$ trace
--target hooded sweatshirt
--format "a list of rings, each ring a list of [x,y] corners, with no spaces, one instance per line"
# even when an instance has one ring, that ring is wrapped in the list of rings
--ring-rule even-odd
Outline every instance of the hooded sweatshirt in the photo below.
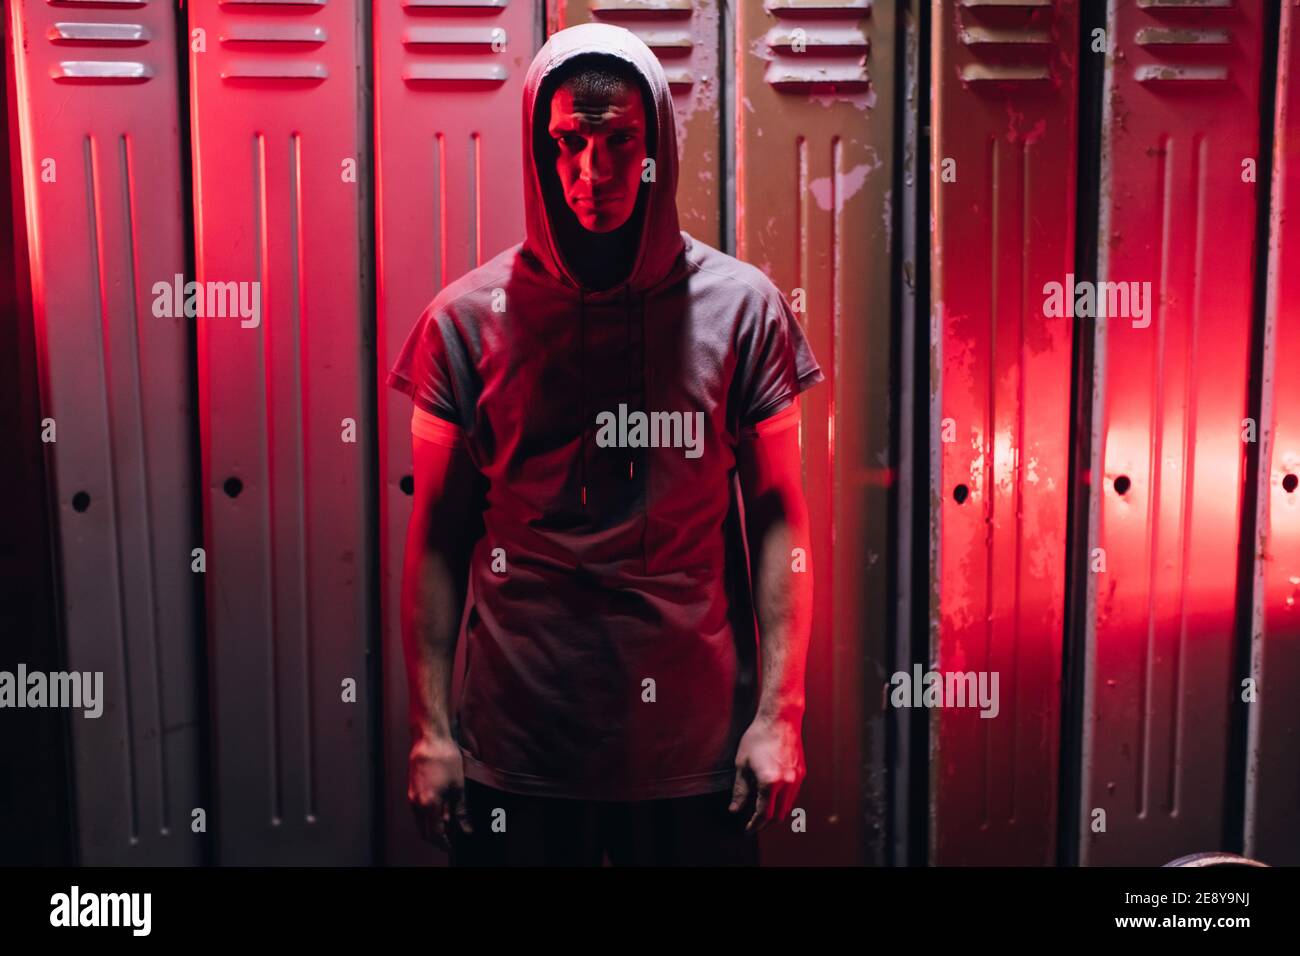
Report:
[[[444,288],[418,318],[386,380],[424,412],[453,425],[484,482],[483,535],[473,551],[465,620],[466,662],[455,727],[467,778],[510,792],[594,800],[636,800],[687,796],[731,788],[736,749],[758,706],[757,637],[738,507],[736,444],[824,377],[791,310],[764,273],[691,237],[679,229],[675,197],[678,174],[676,126],[665,72],[648,47],[623,27],[586,23],[557,33],[537,52],[526,77],[522,104],[526,238]],[[627,278],[601,291],[585,288],[567,258],[556,220],[562,197],[546,194],[547,177],[534,156],[549,117],[548,75],[572,57],[587,53],[611,54],[632,64],[644,85],[655,175],[638,200],[640,239]]]

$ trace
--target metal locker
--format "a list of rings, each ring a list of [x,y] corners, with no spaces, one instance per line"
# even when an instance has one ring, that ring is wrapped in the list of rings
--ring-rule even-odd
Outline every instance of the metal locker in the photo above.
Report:
[[[368,435],[370,338],[362,219],[368,171],[358,89],[362,9],[350,0],[295,2],[229,0],[195,4],[189,9],[197,279],[207,297],[223,283],[240,283],[239,315],[204,316],[197,321],[204,516],[208,546],[207,605],[216,790],[215,839],[219,864],[362,864],[371,860],[371,758],[367,663],[369,619]],[[355,696],[347,700],[346,681],[354,681]]]
[[[55,439],[45,446],[58,504],[57,533],[68,670],[103,673],[101,717],[70,711],[76,791],[76,823],[81,864],[184,865],[201,862],[201,837],[190,830],[191,810],[200,806],[195,619],[194,537],[187,320],[155,312],[154,282],[170,282],[184,267],[175,14],[166,4],[15,1],[7,5],[16,61],[16,96],[43,415],[55,422]]]
[[[959,0],[934,0],[933,13],[931,192],[932,200],[932,392],[940,413],[931,420],[932,475],[932,667],[942,675],[974,673],[988,694],[982,702],[949,698],[931,719],[931,863],[1049,865],[1054,862],[1068,492],[1072,321],[1048,309],[1045,286],[1068,281],[1074,262],[1079,10],[1075,0],[1014,4]]]
[[[1300,707],[1295,689],[1300,685],[1300,498],[1300,378],[1296,374],[1295,356],[1300,353],[1300,274],[1294,266],[1300,256],[1300,215],[1292,211],[1300,194],[1300,82],[1289,79],[1293,70],[1300,76],[1300,3],[1287,0],[1281,9],[1272,188],[1260,433],[1261,464],[1258,487],[1252,632],[1252,671],[1258,697],[1248,708],[1248,766],[1246,778],[1245,854],[1273,865],[1300,865],[1300,775],[1296,771],[1300,746]]]
[[[625,28],[636,34],[661,61],[672,92],[677,119],[677,138],[681,163],[677,196],[681,229],[708,244],[720,249],[720,206],[725,177],[720,138],[720,103],[723,84],[719,61],[720,44],[718,0],[549,0],[551,32],[588,21],[604,22]]]
[[[926,328],[917,311],[927,291],[919,288],[928,273],[929,227],[923,229],[919,209],[928,207],[928,180],[919,175],[928,159],[921,146],[922,128],[929,137],[929,113],[919,94],[928,82],[928,61],[924,59],[923,33],[930,0],[904,0],[898,7],[900,110],[897,121],[900,191],[890,204],[899,211],[898,253],[895,257],[898,327],[896,488],[913,488],[924,472],[917,454],[918,424],[929,419],[929,403],[918,398],[918,381],[923,375],[928,383],[929,353],[921,366],[921,351],[927,345]],[[916,859],[917,814],[913,792],[917,775],[917,736],[923,733],[928,747],[928,719],[900,709],[888,723],[887,864],[909,866]],[[900,492],[895,498],[893,600],[896,610],[892,639],[894,662],[910,661],[916,643],[918,602],[916,593],[917,517],[928,514],[927,496]]]
[[[1258,157],[1263,4],[1117,0],[1110,7],[1102,137],[1099,282],[1105,282],[1106,318],[1096,318],[1089,555],[1099,568],[1088,575],[1080,860],[1086,864],[1150,865],[1221,846],[1230,702],[1238,691],[1232,669],[1247,400],[1257,195],[1244,170]]]
[[[797,310],[827,381],[801,396],[805,483],[813,536],[815,592],[804,736],[808,773],[798,804],[807,811],[807,833],[774,830],[765,845],[765,862],[881,863],[884,851],[884,716],[877,703],[886,680],[890,472],[891,252],[890,217],[894,123],[895,5],[858,0],[769,0],[736,5],[735,70],[737,256],[762,268]]]
[[[381,586],[383,597],[384,721],[386,861],[403,865],[442,859],[444,855],[421,840],[407,801],[408,699],[400,625],[400,593],[405,535],[410,515],[411,401],[381,383],[417,318],[442,287],[524,237],[521,116],[524,75],[540,43],[541,6],[529,0],[444,3],[409,0],[404,6],[376,4],[374,21],[377,286],[378,290],[381,525]]]

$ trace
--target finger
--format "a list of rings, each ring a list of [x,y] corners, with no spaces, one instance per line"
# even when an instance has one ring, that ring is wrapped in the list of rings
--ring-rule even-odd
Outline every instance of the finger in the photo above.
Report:
[[[466,834],[474,834],[471,815],[468,808],[466,796],[464,791],[460,791],[454,800],[454,810],[456,822],[462,832]]]
[[[784,784],[780,789],[779,811],[774,815],[774,819],[788,820],[793,812],[799,791],[799,785],[793,782]]]
[[[771,786],[759,785],[758,794],[754,813],[746,827],[746,832],[751,833],[761,830],[770,821]]]
[[[439,813],[430,813],[425,817],[429,828],[429,835],[427,839],[439,848],[445,851],[450,849],[449,841],[443,819]]]
[[[417,826],[423,839],[445,850],[449,848],[441,815],[441,807],[436,803],[425,806],[413,803],[412,808],[417,820]]]
[[[743,808],[749,798],[749,788],[743,768],[738,768],[733,786],[732,800],[729,806],[729,811],[736,812]]]

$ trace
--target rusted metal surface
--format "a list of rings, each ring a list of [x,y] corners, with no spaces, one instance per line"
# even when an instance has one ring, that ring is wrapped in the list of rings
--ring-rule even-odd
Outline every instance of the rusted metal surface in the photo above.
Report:
[[[1253,606],[1253,647],[1251,675],[1256,698],[1249,708],[1249,742],[1246,787],[1246,853],[1274,865],[1300,865],[1300,700],[1294,689],[1300,686],[1300,384],[1295,358],[1300,352],[1300,215],[1296,210],[1300,202],[1300,4],[1290,0],[1282,6],[1273,151],[1273,174],[1260,433],[1261,464],[1258,487]]]
[[[1080,859],[1086,864],[1151,865],[1222,843],[1229,704],[1237,690],[1232,669],[1244,456],[1257,184],[1246,179],[1247,162],[1259,157],[1259,105],[1263,13],[1261,3],[1209,8],[1112,0],[1108,24],[1112,53],[1105,69],[1099,282],[1148,284],[1144,315],[1117,296],[1105,319],[1097,319],[1090,560],[1105,566],[1089,575]],[[1151,28],[1186,30],[1229,42],[1176,45],[1149,43]]]
[[[1072,319],[1048,309],[1046,286],[1066,282],[1074,261],[1078,5],[1071,0],[1037,4],[994,5],[938,0],[932,4],[932,93],[934,134],[931,147],[933,364],[937,412],[930,424],[938,465],[931,503],[934,535],[933,667],[942,675],[972,673],[985,685],[985,700],[947,699],[931,713],[931,862],[938,864],[1049,864],[1054,862],[1069,452],[1068,448]]]
[[[798,314],[828,380],[802,397],[805,481],[812,525],[816,590],[804,731],[809,776],[799,800],[809,817],[806,834],[773,833],[764,848],[772,862],[807,860],[841,863],[881,860],[883,853],[884,663],[891,638],[887,625],[890,471],[890,218],[894,117],[894,9],[860,0],[738,4],[736,31],[737,255],[763,269],[788,298],[803,300]]]

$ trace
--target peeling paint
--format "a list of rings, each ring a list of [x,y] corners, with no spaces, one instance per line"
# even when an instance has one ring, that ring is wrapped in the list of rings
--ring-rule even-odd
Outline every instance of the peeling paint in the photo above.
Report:
[[[684,144],[694,126],[698,126],[707,139],[713,138],[718,113],[719,89],[719,70],[717,45],[715,39],[718,35],[718,10],[715,3],[697,3],[689,22],[689,35],[692,44],[690,66],[695,81],[686,92],[675,94],[673,98],[678,122],[679,141]],[[697,112],[703,113],[699,123],[692,122]]]
[[[840,176],[841,191],[836,197],[836,208],[834,212],[838,213],[842,211],[845,203],[861,190],[869,174],[874,170],[882,166],[882,160],[871,150],[872,161],[860,164]],[[809,190],[822,211],[831,211],[832,177],[819,177],[809,182]]]
[[[824,107],[830,106],[840,103],[847,103],[859,110],[866,111],[874,108],[876,104],[876,95],[874,86],[869,85],[864,89],[859,89],[825,92],[814,92],[809,94],[809,101]]]
[[[886,239],[886,248],[892,248],[892,188],[886,190],[883,196],[883,207],[881,215],[882,217]]]
[[[1008,126],[1005,139],[1010,143],[1022,142],[1027,145],[1032,145],[1043,136],[1047,129],[1045,117],[1040,117],[1034,125],[1028,130],[1022,130],[1021,126],[1025,118],[1024,113],[1015,109],[1012,103],[1008,101],[1005,105],[1008,118]]]

